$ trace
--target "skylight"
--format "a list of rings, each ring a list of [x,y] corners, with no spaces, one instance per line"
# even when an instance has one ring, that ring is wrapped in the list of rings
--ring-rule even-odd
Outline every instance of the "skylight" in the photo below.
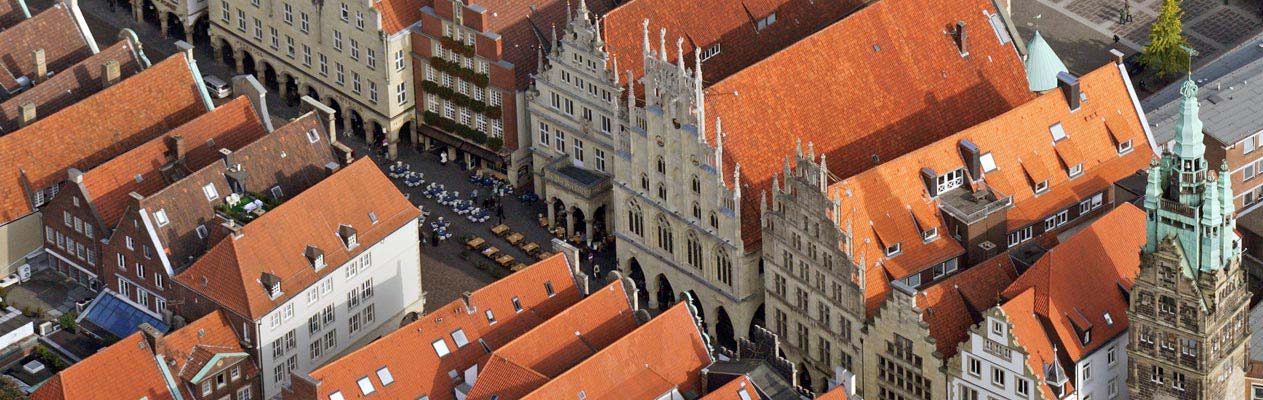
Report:
[[[980,160],[984,173],[989,173],[997,169],[997,166],[994,159],[993,155],[989,152],[980,156]]]
[[[1107,323],[1107,324],[1112,326],[1114,324],[1113,320],[1111,316],[1107,311],[1105,314],[1104,312],[1104,318]]]
[[[1050,126],[1049,130],[1052,136],[1054,142],[1058,142],[1068,137],[1061,123],[1057,122]]]
[[[393,376],[387,368],[388,367],[382,367],[376,371],[376,373],[383,386],[389,385],[394,382]]]
[[[364,396],[375,392],[375,388],[369,378],[366,376],[357,380],[357,383]]]
[[[340,391],[335,391],[329,395],[329,400],[344,400],[344,398]]]
[[[458,329],[450,333],[458,349],[459,348],[463,347],[469,343],[465,334],[462,329]]]
[[[751,397],[746,388],[742,388],[738,390],[738,394],[741,399],[742,400],[751,400]]]
[[[442,338],[433,341],[432,345],[437,354],[440,358],[445,356],[451,352]]]

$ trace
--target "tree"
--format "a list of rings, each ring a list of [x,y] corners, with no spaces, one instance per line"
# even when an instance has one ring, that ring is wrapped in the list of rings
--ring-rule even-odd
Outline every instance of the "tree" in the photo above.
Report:
[[[1180,0],[1164,0],[1159,15],[1154,23],[1149,37],[1151,42],[1142,52],[1141,62],[1147,67],[1156,69],[1158,78],[1168,74],[1186,71],[1189,67],[1189,54],[1187,50],[1189,46],[1187,39],[1183,36],[1181,18],[1183,13],[1180,8]]]

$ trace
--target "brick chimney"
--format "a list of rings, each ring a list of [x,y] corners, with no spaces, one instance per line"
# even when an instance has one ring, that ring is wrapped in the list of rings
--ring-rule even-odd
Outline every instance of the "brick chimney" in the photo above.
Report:
[[[174,161],[183,160],[187,153],[186,145],[182,135],[174,135],[169,137],[170,151]]]
[[[29,125],[35,121],[37,117],[36,103],[29,101],[23,103],[19,104],[18,117],[18,123],[19,129]]]
[[[965,31],[966,23],[963,21],[958,21],[953,35],[954,40],[958,48],[959,53],[963,56],[968,55],[967,41],[966,30]]]
[[[1081,98],[1080,87],[1078,78],[1066,72],[1059,72],[1057,76],[1059,88],[1062,90],[1068,104],[1070,110],[1074,111],[1080,108]]]
[[[120,78],[120,66],[118,60],[109,60],[101,65],[101,71],[102,87],[108,87],[118,82]]]
[[[138,328],[147,343],[154,353],[157,353],[165,347],[164,338],[164,333],[160,331],[148,323],[142,323]]]
[[[41,83],[46,79],[48,71],[47,70],[47,65],[45,53],[45,49],[37,49],[32,52],[32,58],[34,74],[35,76],[31,79],[36,83]]]

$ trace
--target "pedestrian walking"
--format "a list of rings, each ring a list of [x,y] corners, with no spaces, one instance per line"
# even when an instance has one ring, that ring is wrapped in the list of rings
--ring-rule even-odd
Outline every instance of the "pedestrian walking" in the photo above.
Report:
[[[1113,43],[1117,44],[1120,42],[1121,38],[1116,34],[1114,35],[1113,36]]]

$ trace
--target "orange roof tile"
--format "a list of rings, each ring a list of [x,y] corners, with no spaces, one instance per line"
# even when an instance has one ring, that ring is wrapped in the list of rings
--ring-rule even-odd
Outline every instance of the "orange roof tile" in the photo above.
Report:
[[[154,357],[154,353],[141,332],[137,332],[62,371],[37,389],[31,396],[31,400],[102,400],[146,398],[150,400],[168,400],[176,398],[172,394],[159,364]]]
[[[277,306],[297,295],[336,268],[327,268],[314,272],[302,250],[311,245],[323,250],[327,266],[341,265],[419,216],[420,210],[407,200],[371,160],[362,158],[245,225],[241,230],[242,236],[226,238],[175,278],[188,288],[199,292],[233,311],[257,320]],[[271,299],[258,279],[266,272],[280,278],[283,294]],[[356,229],[359,246],[348,251],[336,233],[341,225],[348,225]],[[377,221],[371,220],[370,214],[375,214]]]
[[[528,400],[547,400],[571,398],[582,391],[589,400],[640,398],[655,398],[673,388],[678,388],[681,393],[691,390],[701,391],[701,370],[712,362],[708,343],[701,333],[690,308],[685,302],[681,302],[544,385],[521,399]]]
[[[637,328],[633,309],[622,282],[615,281],[591,294],[586,298],[494,351],[493,359],[500,358],[502,362],[488,363],[467,398],[472,399],[488,399],[493,395],[502,400],[516,400],[542,385],[547,380],[559,375]],[[534,377],[545,377],[542,382]]]
[[[25,187],[44,188],[64,180],[68,167],[86,171],[208,111],[198,87],[200,77],[193,76],[190,66],[182,55],[176,55],[156,64],[130,79],[125,80],[18,131],[0,138],[0,190],[0,221],[10,221],[31,212]]]
[[[1106,118],[1137,132],[1143,132],[1123,78],[1115,65],[1107,65],[1080,78],[1081,89],[1092,99],[1071,113],[1060,91],[1050,92],[999,116],[918,149],[830,186],[829,192],[840,199],[841,225],[852,229],[852,258],[867,270],[881,264],[889,274],[889,279],[902,279],[964,251],[937,220],[939,238],[925,244],[918,232],[888,227],[880,238],[864,225],[892,218],[899,224],[908,225],[907,208],[937,215],[939,199],[930,199],[920,174],[923,167],[940,174],[966,167],[957,146],[965,139],[973,143],[983,152],[992,154],[997,170],[985,174],[984,181],[998,192],[997,197],[1012,196],[1013,206],[1006,212],[1010,231],[1041,221],[1052,213],[1107,189],[1116,181],[1145,167],[1153,155],[1147,143],[1135,143],[1131,152],[1119,156],[1100,119]],[[1083,174],[1071,179],[1067,169],[1048,167],[1059,163],[1048,127],[1059,121],[1070,135],[1056,145],[1078,148],[1083,165]],[[1028,165],[1039,176],[1048,176],[1049,191],[1036,195],[1027,178]],[[886,258],[883,246],[893,241],[902,243],[901,254]],[[871,309],[885,297],[882,290],[868,295]],[[1145,140],[1143,133],[1135,133],[1138,140]]]
[[[1127,329],[1127,296],[1124,290],[1130,288],[1139,268],[1139,252],[1146,240],[1144,212],[1130,203],[1123,203],[1049,251],[1009,287],[1004,290],[1005,298],[1015,298],[1026,292],[1034,293],[1034,311],[1048,320],[1053,331],[1049,334],[1045,330],[1016,332],[1021,342],[1030,335],[1056,334],[1069,363],[1074,363]],[[1091,327],[1091,340],[1086,344],[1081,341],[1075,327],[1080,329]]]
[[[205,365],[209,358],[204,355],[235,353],[246,354],[240,344],[240,340],[227,317],[222,310],[217,310],[163,337],[158,349],[171,363],[171,373],[187,381],[191,380]],[[243,371],[243,376],[250,376],[252,371]]]
[[[840,386],[836,388],[818,396],[815,400],[847,400],[848,397],[844,388]]]
[[[1045,374],[1045,368],[1060,360],[1056,357],[1053,345],[1049,340],[1047,336],[1042,334],[1042,327],[1041,323],[1034,314],[1036,296],[1033,289],[1028,288],[1018,294],[1012,299],[999,306],[1012,325],[1012,330],[1017,339],[1018,343],[1026,349],[1028,354],[1026,358],[1027,365],[1039,379],[1037,384],[1046,399],[1053,399],[1057,398],[1043,381]],[[1067,382],[1067,387],[1072,383]],[[1067,392],[1072,391],[1067,388]]]
[[[815,151],[827,154],[832,173],[846,178],[871,167],[874,159],[887,161],[1002,113],[1031,98],[1021,62],[1011,44],[1001,44],[991,30],[987,14],[996,12],[991,0],[948,1],[882,0],[871,3],[844,19],[707,88],[706,115],[713,126],[715,117],[724,121],[724,176],[731,177],[734,166],[740,164],[743,189],[741,216],[758,216],[760,192],[769,187],[772,175],[780,171],[783,157],[795,151],[792,136],[814,144]],[[972,29],[967,56],[962,57],[947,30],[960,20]],[[759,218],[742,218],[742,236],[748,245],[759,241]],[[854,110],[836,119],[840,110]],[[705,129],[712,137],[716,129]],[[703,78],[710,76],[703,67]]]
[[[373,3],[373,8],[377,10],[381,17],[382,28],[387,35],[392,35],[400,32],[420,20],[421,16],[421,8],[424,3],[410,0],[378,0]]]
[[[45,55],[46,71],[54,75],[92,55],[93,51],[86,36],[81,32],[67,3],[55,2],[53,6],[7,29],[0,30],[0,88],[12,92],[20,89],[19,78],[33,79],[34,71],[33,52],[40,49],[44,50]]]
[[[684,38],[683,49],[688,67],[693,67],[693,53],[695,48],[706,50],[719,45],[719,53],[703,62],[704,77],[708,83],[717,82],[830,25],[858,8],[862,0],[846,0],[816,2],[784,0],[750,0],[715,2],[684,0],[631,0],[609,12],[602,21],[607,48],[613,57],[621,58],[620,67],[632,70],[635,76],[643,76],[643,21],[648,19],[652,52],[660,52],[659,29],[667,29],[668,60],[675,62],[678,57],[675,46],[676,38]],[[760,30],[759,21],[775,13],[776,22]]]
[[[0,30],[8,28],[19,23],[27,18],[23,9],[26,6],[19,0],[0,0]]]
[[[931,336],[935,338],[938,351],[945,359],[957,354],[957,345],[968,337],[969,328],[978,321],[984,311],[1000,303],[1000,293],[1018,277],[1017,272],[1008,254],[1002,254],[926,288],[917,295],[917,306],[923,310],[923,320],[928,323]]]
[[[169,165],[174,155],[172,143],[175,137],[181,137],[187,149],[181,175],[186,175],[210,165],[220,157],[219,149],[226,148],[234,151],[267,134],[248,99],[242,96],[227,103],[90,170],[83,175],[83,183],[98,213],[107,226],[114,227],[132,199],[128,194],[134,192],[147,197],[166,187],[178,176],[166,176],[162,169]]]
[[[698,400],[740,400],[755,399],[760,397],[755,391],[753,382],[746,375],[742,375],[737,378],[712,391]],[[846,400],[844,395],[840,400]],[[746,393],[743,397],[741,392]]]
[[[355,381],[361,377],[372,376],[379,368],[389,368],[396,382],[388,386],[381,386],[379,381],[374,382],[378,394],[374,398],[412,399],[428,393],[431,400],[454,400],[453,389],[457,384],[447,377],[448,371],[462,372],[472,366],[479,365],[479,371],[488,367],[488,354],[479,343],[484,343],[493,351],[579,301],[581,297],[565,257],[558,254],[472,292],[468,297],[468,305],[463,299],[435,309],[425,316],[339,359],[332,361],[308,374],[319,384],[315,391],[315,398],[326,400],[331,393],[340,392],[347,400],[364,398]],[[434,351],[432,344],[441,339],[452,353],[440,358]],[[460,329],[469,343],[458,347],[450,335]],[[497,320],[496,324],[489,324],[483,313],[488,309],[492,310]],[[515,314],[512,302],[516,298],[525,310]],[[544,287],[550,284],[555,294],[549,295]]]
[[[48,116],[104,89],[101,66],[108,61],[116,61],[119,65],[119,80],[125,79],[141,72],[146,66],[139,52],[130,41],[124,39],[110,47],[67,68],[47,80],[0,103],[0,135],[18,130],[19,106],[29,102],[35,105],[37,118]]]

